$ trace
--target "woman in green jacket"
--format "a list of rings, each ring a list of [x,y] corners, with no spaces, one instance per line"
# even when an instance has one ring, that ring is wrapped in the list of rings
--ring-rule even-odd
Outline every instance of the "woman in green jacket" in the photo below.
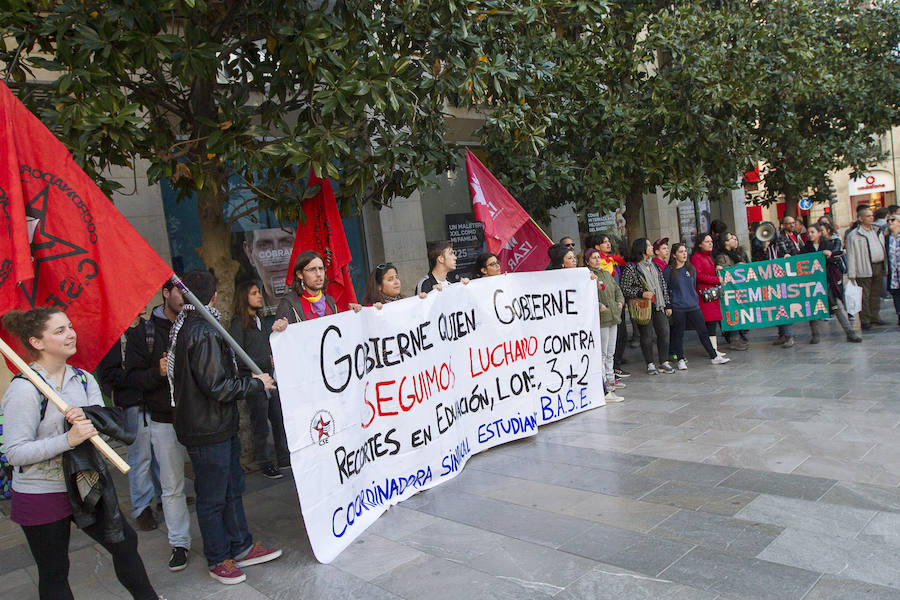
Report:
[[[600,318],[601,348],[604,371],[608,392],[606,398],[607,402],[622,402],[622,397],[615,394],[615,389],[625,386],[616,380],[613,368],[618,326],[620,321],[625,300],[622,291],[611,274],[606,270],[602,268],[602,257],[599,251],[594,248],[589,248],[584,255],[585,263],[597,279],[598,293],[598,298],[600,305]]]

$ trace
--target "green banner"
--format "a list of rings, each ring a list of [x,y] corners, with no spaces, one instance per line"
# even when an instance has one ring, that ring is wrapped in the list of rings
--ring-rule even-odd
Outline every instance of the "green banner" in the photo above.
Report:
[[[797,322],[821,319],[829,316],[829,306],[824,253],[818,252],[765,261],[741,264],[721,270],[720,275],[723,285],[721,304],[723,316],[722,330],[739,330],[769,327]]]

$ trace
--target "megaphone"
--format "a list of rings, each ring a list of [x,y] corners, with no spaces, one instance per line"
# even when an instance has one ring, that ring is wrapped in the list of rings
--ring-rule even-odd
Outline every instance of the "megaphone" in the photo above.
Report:
[[[763,222],[756,228],[755,235],[756,239],[762,242],[766,242],[770,241],[776,237],[777,231],[776,227],[770,222]]]

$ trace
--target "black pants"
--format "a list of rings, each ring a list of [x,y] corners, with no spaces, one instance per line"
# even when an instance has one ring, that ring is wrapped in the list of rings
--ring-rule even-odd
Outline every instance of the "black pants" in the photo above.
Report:
[[[654,362],[652,342],[652,331],[655,330],[657,339],[657,349],[659,357],[658,365],[669,360],[669,322],[665,312],[654,307],[652,311],[651,321],[645,325],[638,325],[641,349],[645,362],[649,364]]]
[[[900,316],[900,289],[895,289],[890,291],[892,297],[895,310],[898,316]]]
[[[39,583],[40,600],[70,600],[74,598],[68,583],[69,561],[70,517],[58,521],[38,526],[22,526],[25,535],[38,569]],[[131,594],[135,600],[156,600],[158,596],[150,583],[142,561],[137,550],[137,535],[127,523],[123,523],[125,538],[123,542],[111,544],[102,540],[102,528],[95,524],[82,530],[109,551],[112,556],[115,573],[119,581]]]
[[[707,327],[701,310],[697,308],[689,311],[673,310],[671,321],[670,350],[676,359],[684,359],[683,342],[684,334],[688,323],[696,330],[699,340],[711,359],[716,357],[716,353],[709,339]]]
[[[269,395],[265,391],[248,393],[247,400],[250,417],[254,449],[254,459],[261,468],[272,466],[276,467],[289,464],[290,456],[287,445],[279,396],[274,391]]]
[[[708,333],[708,336],[713,337],[717,335],[717,330],[719,325],[719,321],[705,321],[706,329]],[[698,334],[699,332],[702,330],[698,330]]]
[[[623,307],[620,322],[618,326],[617,333],[616,346],[614,356],[614,368],[620,368],[628,340],[626,316],[627,316],[627,311],[626,307]]]

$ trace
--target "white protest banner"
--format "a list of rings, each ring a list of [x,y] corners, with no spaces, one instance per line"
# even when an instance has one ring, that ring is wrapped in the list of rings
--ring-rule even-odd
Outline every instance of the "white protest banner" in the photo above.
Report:
[[[586,268],[487,277],[432,292],[426,299],[412,298],[386,304],[382,310],[370,308],[291,325],[285,331],[270,336],[295,481],[310,542],[318,561],[329,563],[390,506],[457,475],[471,455],[497,445],[536,434],[539,426],[603,404],[597,289]]]

